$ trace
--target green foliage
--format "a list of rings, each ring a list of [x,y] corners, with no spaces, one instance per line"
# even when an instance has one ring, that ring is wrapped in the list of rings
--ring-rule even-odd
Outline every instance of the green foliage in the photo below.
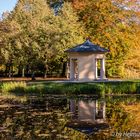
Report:
[[[112,94],[112,95],[127,94],[138,94],[139,92],[139,82],[116,82],[98,83],[52,83],[40,84],[26,85],[26,83],[24,82],[11,82],[7,83],[4,83],[1,85],[1,89],[2,93],[8,93],[6,92],[13,93],[23,93],[30,96],[34,94],[40,96],[47,94],[53,94],[72,95],[78,95],[85,94],[89,95],[102,96]]]
[[[113,82],[115,83],[111,82],[113,83],[108,83],[104,84],[105,88],[105,93],[110,94],[126,94],[139,93],[137,91],[138,87],[138,83],[134,82]]]
[[[41,70],[45,73],[51,69],[51,62],[57,62],[57,64],[63,63],[67,60],[66,55],[64,52],[66,49],[71,47],[82,42],[83,42],[83,29],[81,25],[78,21],[77,16],[73,10],[71,3],[64,3],[63,8],[56,17],[53,11],[50,7],[45,0],[29,0],[27,1],[23,0],[19,0],[14,10],[7,19],[2,22],[7,22],[11,24],[15,22],[15,27],[19,27],[18,33],[14,32],[12,36],[9,33],[2,50],[1,51],[5,51],[9,54],[4,58],[8,60],[4,64],[10,64],[10,68],[13,66],[24,71],[27,68],[31,70],[31,71],[35,71],[39,69],[39,64],[45,68]],[[55,63],[54,66],[55,68]]]
[[[139,93],[140,95],[140,82],[137,86],[137,93]]]
[[[64,53],[65,50],[83,42],[83,38],[88,37],[95,43],[110,50],[110,53],[107,54],[107,66],[106,64],[107,75],[112,77],[114,76],[140,78],[140,62],[139,64],[140,57],[139,52],[140,54],[140,34],[139,17],[139,3],[122,0],[106,0],[102,1],[96,0],[82,0],[64,1],[62,8],[59,11],[57,15],[54,14],[54,10],[50,6],[50,1],[42,0],[19,0],[14,10],[5,18],[0,22],[0,72],[10,77],[11,75],[18,74],[22,74],[23,77],[26,74],[33,73],[37,71],[42,71],[46,77],[47,72],[55,69],[59,70],[62,64],[67,61],[66,53]],[[53,2],[58,4],[58,1],[51,1]]]
[[[6,92],[13,93],[11,92],[18,93],[23,93],[26,88],[26,83],[24,82],[6,82],[8,83],[3,83],[1,86],[1,91],[4,93],[8,93]]]
[[[49,83],[51,84],[41,85],[37,85],[27,86],[26,91],[28,93],[35,93],[50,94],[55,94],[70,95],[76,95],[85,94],[100,95],[98,96],[102,95],[103,91],[103,86],[101,85],[97,85],[95,84],[89,85],[85,83],[86,84],[61,84]]]

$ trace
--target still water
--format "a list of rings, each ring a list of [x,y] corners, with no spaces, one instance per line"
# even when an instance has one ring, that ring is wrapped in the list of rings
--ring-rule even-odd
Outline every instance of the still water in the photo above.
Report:
[[[0,98],[0,139],[9,140],[23,139],[36,140],[58,140],[85,140],[89,139],[93,140],[115,139],[140,139],[140,96],[136,95],[128,96],[116,96],[101,98],[97,98],[93,96],[78,96],[74,97],[64,96],[54,96],[47,95],[49,96],[38,97],[34,96],[30,97],[29,96],[27,101],[23,103],[10,99],[6,99]]]

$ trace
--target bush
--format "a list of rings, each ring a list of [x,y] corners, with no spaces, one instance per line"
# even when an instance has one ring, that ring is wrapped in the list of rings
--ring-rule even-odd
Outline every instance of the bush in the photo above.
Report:
[[[111,82],[109,83],[104,83],[105,89],[105,93],[108,94],[129,94],[138,93],[137,90],[138,86],[137,88],[137,83],[135,82],[113,82],[115,83]]]
[[[3,83],[1,87],[1,91],[4,93],[10,92],[19,93],[24,93],[26,88],[26,83],[24,82],[6,82],[8,83]]]

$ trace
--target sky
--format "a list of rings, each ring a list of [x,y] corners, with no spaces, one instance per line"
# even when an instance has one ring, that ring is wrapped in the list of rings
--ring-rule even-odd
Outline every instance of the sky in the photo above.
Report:
[[[1,17],[3,12],[8,11],[12,11],[14,8],[17,2],[17,0],[0,0],[0,19]]]

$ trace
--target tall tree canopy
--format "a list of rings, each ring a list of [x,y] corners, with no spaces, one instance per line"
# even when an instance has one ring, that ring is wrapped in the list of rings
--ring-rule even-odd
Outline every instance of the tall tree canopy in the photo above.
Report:
[[[90,37],[91,41],[103,47],[110,49],[110,53],[107,54],[107,73],[109,76],[134,77],[140,77],[140,16],[140,4],[138,0],[62,0],[51,0],[53,1],[45,0],[19,0],[14,10],[10,13],[6,15],[0,23],[0,69],[11,75],[13,71],[20,73],[22,72],[22,76],[24,76],[24,72],[26,73],[30,73],[38,70],[43,71],[45,76],[47,72],[56,68],[60,70],[60,66],[66,62],[67,58],[66,54],[63,52],[67,49],[83,42],[83,38]]]
[[[79,16],[79,20],[82,21],[92,41],[106,48],[110,48],[110,52],[107,57],[107,65],[108,73],[110,76],[115,75],[126,76],[129,74],[125,72],[131,71],[131,72],[135,71],[139,77],[140,72],[139,70],[140,68],[138,63],[139,61],[139,57],[135,57],[139,53],[140,53],[140,41],[139,43],[140,38],[139,34],[140,26],[140,20],[139,16],[140,8],[139,10],[140,3],[137,1],[115,0],[73,0],[73,6],[77,12]],[[139,51],[138,53],[135,52]],[[134,61],[135,63],[132,62]]]
[[[51,61],[57,61],[59,64],[66,61],[66,57],[64,53],[64,51],[68,48],[77,44],[83,41],[83,36],[82,38],[83,30],[81,24],[77,22],[78,19],[76,15],[73,11],[73,9],[70,3],[64,3],[63,7],[57,16],[54,13],[54,12],[46,2],[45,0],[19,0],[15,8],[15,9],[6,20],[10,22],[14,21],[15,22],[20,26],[20,31],[18,35],[9,37],[9,40],[7,40],[7,44],[10,44],[11,48],[12,51],[17,52],[18,50],[18,54],[14,55],[18,58],[16,59],[15,57],[16,65],[23,68],[21,69],[23,70],[27,67],[32,67],[29,69],[36,69],[36,64],[41,63],[44,65],[44,70],[47,71],[49,70],[49,63],[51,63]],[[24,76],[24,72],[23,72],[23,76]]]

